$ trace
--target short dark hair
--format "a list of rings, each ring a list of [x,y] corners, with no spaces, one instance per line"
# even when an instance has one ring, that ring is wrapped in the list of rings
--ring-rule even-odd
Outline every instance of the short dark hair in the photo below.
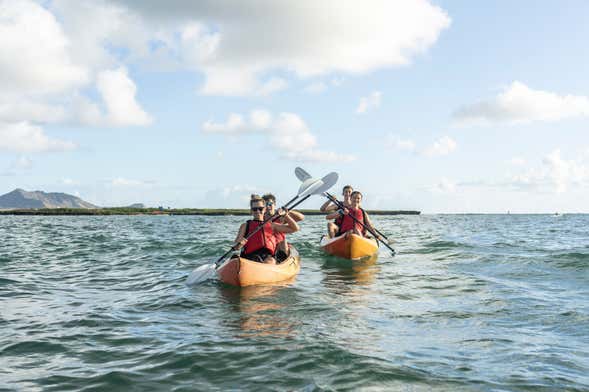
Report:
[[[260,202],[265,203],[263,198],[257,194],[251,194],[250,201],[250,208],[253,203],[255,203]]]
[[[276,198],[273,194],[269,193],[265,194],[262,197],[266,202],[271,201],[275,203],[276,202]]]
[[[353,187],[350,185],[346,185],[342,188],[342,192],[343,194],[346,190],[347,189],[351,189],[353,192]]]
[[[363,199],[363,194],[359,191],[356,191],[352,192],[352,193],[350,197],[354,197],[357,194],[361,196]]]

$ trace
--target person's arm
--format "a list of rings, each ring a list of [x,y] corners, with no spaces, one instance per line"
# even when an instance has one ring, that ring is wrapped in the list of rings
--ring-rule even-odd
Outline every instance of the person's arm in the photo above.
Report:
[[[326,219],[329,220],[335,219],[339,217],[341,214],[339,210],[334,212],[333,212],[327,215],[326,214]]]
[[[245,233],[246,223],[242,223],[240,227],[237,234],[233,248],[235,250],[237,250],[244,246],[247,241],[247,239],[245,239]]]
[[[282,215],[286,224],[273,223],[272,226],[274,231],[283,233],[288,234],[293,233],[299,230],[299,227],[295,221],[290,215],[290,214],[285,211],[281,208],[279,211],[279,214]]]
[[[292,217],[295,222],[298,222],[304,220],[304,214],[298,211],[293,210],[288,212],[288,215]]]
[[[337,210],[337,206],[333,204],[331,200],[327,200],[320,208],[320,211],[322,212],[326,212],[328,213]]]

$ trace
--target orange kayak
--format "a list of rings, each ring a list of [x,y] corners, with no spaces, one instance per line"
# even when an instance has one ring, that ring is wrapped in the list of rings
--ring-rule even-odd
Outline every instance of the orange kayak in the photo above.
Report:
[[[337,237],[331,238],[324,236],[321,240],[320,244],[323,250],[329,254],[354,261],[368,259],[376,255],[378,251],[378,244],[375,239],[362,237],[356,234],[351,233],[346,236],[345,234]]]
[[[300,270],[300,258],[297,250],[291,246],[290,249],[290,254],[288,258],[279,264],[274,265],[261,263],[237,256],[234,256],[217,270],[218,277],[223,283],[242,287],[247,286],[268,284],[285,281],[297,275]]]

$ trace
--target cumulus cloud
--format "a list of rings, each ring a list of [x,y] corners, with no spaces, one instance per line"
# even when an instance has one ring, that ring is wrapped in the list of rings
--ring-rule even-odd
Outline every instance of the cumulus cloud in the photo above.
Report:
[[[542,166],[529,168],[520,173],[511,176],[507,183],[521,190],[530,190],[545,191],[551,193],[565,193],[570,187],[577,186],[584,186],[589,185],[589,164],[586,159],[582,158],[575,160],[562,158],[560,149],[556,149],[542,158]]]
[[[492,100],[484,101],[463,107],[454,113],[454,121],[459,125],[504,123],[509,124],[528,123],[536,121],[554,121],[572,117],[589,116],[589,96],[559,95],[555,93],[539,90],[534,90],[519,81],[515,81],[510,85],[504,91]]]
[[[0,84],[2,88],[1,95],[12,94],[16,95],[27,94],[44,94],[61,92],[87,83],[89,76],[86,68],[73,62],[68,49],[69,41],[61,26],[52,14],[46,9],[34,2],[26,0],[15,0],[0,2]]]
[[[282,152],[284,158],[292,160],[314,162],[321,161],[325,162],[348,161],[354,160],[355,156],[320,150],[315,136],[310,130],[302,118],[295,113],[280,113],[276,116],[265,110],[253,110],[248,117],[234,113],[230,114],[225,123],[216,123],[212,121],[205,122],[202,126],[202,130],[207,133],[215,133],[235,136],[256,133],[263,133],[267,135],[270,146]]]
[[[136,87],[134,83],[128,76],[127,70],[122,67],[114,70],[105,70],[98,75],[97,82],[97,88],[102,96],[107,112],[105,119],[106,124],[114,126],[141,125],[149,125],[152,121],[151,117],[137,104],[135,99],[136,91]]]
[[[406,0],[396,1],[376,0],[343,6],[341,2],[329,0],[320,3],[310,0],[277,3],[270,0],[236,2],[199,2],[171,1],[165,2],[112,1],[148,24],[160,27],[159,37],[148,37],[157,44],[158,53],[171,54],[180,64],[203,73],[206,79],[200,92],[207,94],[234,95],[257,94],[269,72],[282,70],[304,78],[332,73],[361,74],[384,68],[408,65],[416,55],[424,52],[436,42],[441,32],[450,25],[450,19],[444,11],[425,0]],[[187,55],[187,48],[193,48],[192,55]],[[251,15],[257,15],[253,24]]]
[[[30,0],[0,1],[0,86],[0,122],[16,125],[23,123],[46,124],[50,123],[110,126],[145,125],[152,121],[135,100],[136,87],[116,53],[132,52],[139,53],[141,46],[147,48],[149,42],[144,34],[136,43],[132,37],[139,37],[132,26],[143,26],[139,21],[121,7],[104,1],[97,2],[58,0],[41,4]],[[95,95],[102,97],[103,110],[88,97]],[[124,48],[128,50],[117,52],[114,48]]]
[[[14,123],[0,123],[0,150],[22,153],[49,152],[66,151],[75,149],[76,145],[72,142],[53,139],[49,138],[41,127],[24,122]]]
[[[381,102],[382,93],[379,91],[373,91],[370,95],[366,97],[362,97],[358,106],[355,112],[359,114],[366,114],[369,110],[377,108],[380,106]]]
[[[444,136],[437,140],[431,145],[425,148],[422,152],[423,155],[430,157],[440,156],[447,155],[453,152],[457,147],[457,143],[451,138],[447,136]]]

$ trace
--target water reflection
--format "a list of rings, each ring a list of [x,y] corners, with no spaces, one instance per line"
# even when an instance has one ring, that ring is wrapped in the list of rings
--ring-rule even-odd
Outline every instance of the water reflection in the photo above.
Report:
[[[294,279],[273,285],[251,286],[240,288],[219,283],[219,290],[226,303],[230,304],[231,310],[237,314],[237,326],[241,332],[240,336],[261,336],[282,337],[291,336],[294,330],[295,323],[287,317],[287,305],[292,302],[292,294],[291,285]]]

